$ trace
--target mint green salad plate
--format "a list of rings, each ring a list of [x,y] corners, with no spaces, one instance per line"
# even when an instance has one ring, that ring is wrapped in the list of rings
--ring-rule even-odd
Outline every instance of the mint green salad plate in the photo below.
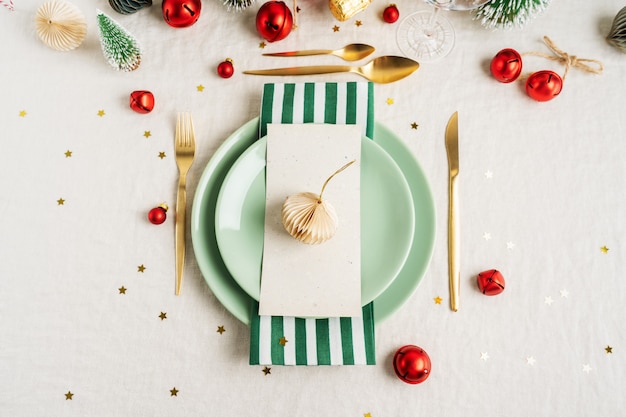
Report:
[[[414,228],[414,209],[410,191],[406,180],[395,162],[380,146],[364,136],[361,140],[360,177],[361,269],[361,303],[366,306],[386,289],[401,269],[407,257],[413,240]],[[216,204],[215,227],[217,242],[222,258],[233,278],[246,293],[255,300],[259,301],[264,241],[264,230],[266,206],[266,194],[265,178],[267,139],[263,137],[250,146],[235,162],[224,179]],[[288,252],[280,256],[289,256]]]
[[[255,118],[243,125],[224,141],[207,164],[197,186],[193,202],[191,218],[191,232],[194,252],[200,271],[212,292],[224,308],[245,324],[249,325],[253,306],[257,302],[243,290],[232,277],[222,258],[218,247],[215,226],[216,205],[221,186],[231,167],[244,151],[258,140],[259,119]],[[388,128],[377,122],[374,131],[374,141],[384,149],[396,163],[407,181],[413,202],[415,223],[412,242],[407,259],[394,280],[374,301],[374,315],[377,324],[381,323],[399,309],[412,295],[423,278],[431,258],[434,246],[435,230],[435,212],[433,199],[428,182],[420,166],[404,143]]]

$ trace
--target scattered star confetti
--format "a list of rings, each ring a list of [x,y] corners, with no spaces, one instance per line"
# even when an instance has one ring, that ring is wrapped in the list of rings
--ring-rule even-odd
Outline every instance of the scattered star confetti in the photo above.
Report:
[[[167,319],[167,313],[163,312],[162,311],[158,317],[162,320],[162,321],[166,319]]]
[[[143,273],[146,269],[146,267],[142,264],[137,267],[138,268],[138,272]]]
[[[101,117],[105,116],[105,111],[103,109],[99,109],[101,110],[98,110],[97,114],[100,118]]]
[[[19,113],[19,117],[25,117],[27,114],[28,113],[24,110],[21,110]]]
[[[149,130],[145,131],[144,132],[143,136],[147,138],[151,137],[151,131],[147,131]]]
[[[613,353],[612,350],[613,348],[611,346],[607,345],[604,349],[605,350],[607,354],[611,354]]]
[[[436,305],[437,304],[441,304],[442,302],[442,298],[438,296],[433,299]]]
[[[487,361],[490,358],[488,352],[481,352],[481,358],[483,361]]]
[[[63,395],[65,395],[65,399],[68,400],[72,400],[72,398],[74,394],[70,391],[68,389],[68,392]]]
[[[532,356],[530,356],[526,358],[526,363],[531,366],[535,366],[534,365],[536,361],[534,357]]]
[[[179,390],[174,387],[170,390],[171,397],[172,396],[177,396],[177,395],[179,391]]]
[[[355,25],[358,27],[362,26],[362,24],[363,24],[361,20],[356,20]]]
[[[296,13],[300,13],[301,9],[300,6],[297,6],[296,9]]]
[[[515,245],[513,242],[510,241],[506,243],[507,249],[511,250],[514,249]]]
[[[271,368],[270,368],[266,366],[265,366],[262,371],[264,374],[265,375],[271,374]]]
[[[544,298],[544,301],[546,305],[551,306],[551,305],[553,302],[554,301],[552,297],[550,296],[548,296]]]
[[[285,346],[287,343],[288,341],[284,336],[280,338],[278,343],[283,346]]]
[[[196,87],[196,88],[198,92],[203,92],[203,91],[205,87],[201,84]]]
[[[583,372],[584,372],[588,374],[592,371],[592,366],[591,368],[590,364],[583,364],[582,368]]]
[[[609,248],[607,246],[603,246],[600,248],[603,253],[607,254],[609,252]]]
[[[493,176],[493,172],[491,170],[487,170],[484,174],[485,178],[487,179],[491,179]]]
[[[340,27],[336,25],[335,26],[334,25],[332,29],[333,31],[334,32],[339,32],[340,28]]]
[[[161,151],[162,152],[159,152],[158,156],[161,160],[162,159],[166,157],[166,153]]]
[[[266,43],[264,42],[260,42],[259,47],[259,48],[264,49],[266,47]]]
[[[372,417],[371,413],[367,412],[369,413],[366,413],[365,412],[364,417]]]
[[[412,122],[411,124],[411,128],[413,129],[417,129],[419,125],[415,122]]]
[[[386,102],[389,106],[390,105],[394,104],[394,102],[393,98],[387,98]]]
[[[64,154],[66,158],[70,158],[72,155],[72,151],[68,150],[64,153]]]
[[[218,326],[217,331],[220,335],[222,334],[226,331],[224,326]]]
[[[57,201],[57,204],[60,205],[64,205],[65,201],[63,198],[59,198]]]
[[[491,233],[487,232],[485,232],[482,237],[483,237],[484,240],[490,240],[492,238]]]
[[[119,294],[126,294],[126,290],[128,290],[123,286],[119,288],[118,287]]]
[[[569,294],[569,291],[565,289],[561,289],[563,290],[560,290],[560,296],[563,298],[568,298]]]

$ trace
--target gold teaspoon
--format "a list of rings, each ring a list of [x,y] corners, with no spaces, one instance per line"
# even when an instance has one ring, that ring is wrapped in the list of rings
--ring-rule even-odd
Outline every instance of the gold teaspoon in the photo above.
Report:
[[[262,54],[265,56],[292,57],[297,56],[326,55],[334,55],[346,61],[357,61],[371,55],[375,50],[375,48],[369,45],[357,43],[347,45],[343,48],[336,50],[327,50],[321,49],[285,52],[269,53]]]
[[[311,75],[349,72],[358,74],[371,81],[378,83],[390,83],[405,78],[419,68],[419,63],[408,58],[396,56],[382,56],[376,58],[363,66],[310,66],[244,71],[243,74],[262,75]]]

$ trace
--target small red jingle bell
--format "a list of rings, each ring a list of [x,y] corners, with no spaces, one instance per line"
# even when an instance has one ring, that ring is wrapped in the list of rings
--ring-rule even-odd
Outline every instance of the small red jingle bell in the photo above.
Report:
[[[133,91],[130,95],[130,108],[139,113],[143,114],[148,113],[152,111],[154,107],[155,101],[153,94],[149,91],[141,90]]]
[[[491,61],[490,68],[491,73],[496,80],[503,83],[509,83],[515,81],[519,76],[522,70],[522,59],[520,54],[514,49],[506,48],[508,49],[503,49],[497,53]]]
[[[231,77],[234,73],[234,65],[232,59],[228,58],[227,58],[217,66],[217,72],[220,77],[226,79]]]
[[[168,206],[164,203],[150,210],[148,214],[148,219],[152,224],[159,225],[165,222],[167,215]]]
[[[563,78],[553,71],[547,70],[543,70],[531,74],[527,80],[526,85],[526,93],[532,98],[537,101],[543,102],[551,100],[561,92],[563,84]]]
[[[404,382],[411,384],[418,384],[424,382],[429,376],[431,372],[431,360],[427,353],[420,347],[413,345],[405,345],[396,351],[393,360],[394,371],[399,378]]]
[[[383,19],[386,23],[394,23],[398,20],[400,15],[397,7],[395,4],[391,4],[385,8],[382,15]]]
[[[504,278],[500,272],[494,268],[490,270],[484,271],[478,274],[477,279],[477,283],[479,288],[482,293],[489,296],[493,296],[499,294],[503,292],[505,288],[505,282]]]
[[[165,22],[171,26],[177,28],[181,28],[191,26],[199,19],[202,5],[200,0],[163,0],[162,7],[162,12]]]
[[[258,33],[269,42],[279,41],[288,36],[292,29],[293,23],[293,17],[292,13],[286,4],[282,1],[268,1],[261,6],[258,11],[256,17],[256,28]]]

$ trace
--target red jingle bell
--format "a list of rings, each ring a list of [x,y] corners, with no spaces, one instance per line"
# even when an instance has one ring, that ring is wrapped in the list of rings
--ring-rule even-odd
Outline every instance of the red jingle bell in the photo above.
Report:
[[[139,113],[148,113],[152,111],[154,107],[155,101],[153,94],[149,91],[143,90],[139,90],[137,91],[133,91],[130,95],[130,108]]]
[[[166,221],[168,206],[166,204],[162,204],[150,210],[148,214],[148,219],[152,224],[159,225]]]
[[[163,0],[162,5],[162,13],[165,21],[171,26],[177,28],[187,27],[192,25],[197,21],[200,16],[201,8],[201,0]]]
[[[518,78],[522,70],[522,59],[520,54],[514,49],[506,48],[508,49],[503,49],[497,53],[491,61],[490,68],[491,73],[496,80],[503,83],[508,83],[512,82]]]
[[[257,13],[256,20],[256,28],[258,33],[265,39],[270,42],[281,40],[288,36],[291,31],[293,23],[293,17],[291,12],[287,5],[282,1],[269,1],[261,6]]]
[[[418,384],[424,382],[429,376],[431,372],[431,360],[427,353],[420,347],[413,345],[405,345],[396,351],[393,360],[394,371],[399,378],[403,381],[410,384]]]
[[[234,73],[234,68],[233,61],[229,58],[226,59],[226,60],[220,63],[217,67],[217,72],[219,76],[226,79],[227,78],[231,78]]]
[[[477,279],[477,283],[479,288],[482,293],[489,296],[493,296],[499,294],[503,292],[505,288],[505,282],[504,278],[498,270],[492,269],[490,270],[484,271],[478,274]]]
[[[383,19],[386,23],[395,23],[399,18],[399,11],[396,5],[395,4],[391,4],[385,8],[382,15]]]
[[[561,92],[563,84],[562,78],[555,72],[548,70],[543,70],[531,74],[527,80],[526,85],[526,91],[529,96],[535,100],[543,102],[551,100]]]

